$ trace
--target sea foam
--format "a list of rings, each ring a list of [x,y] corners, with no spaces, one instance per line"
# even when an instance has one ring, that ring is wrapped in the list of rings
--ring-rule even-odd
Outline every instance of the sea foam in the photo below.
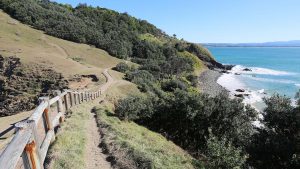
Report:
[[[235,73],[252,74],[270,75],[278,76],[287,75],[295,75],[295,73],[291,72],[282,71],[270,69],[257,67],[245,67],[241,65],[237,65],[232,68],[231,72]],[[248,68],[252,70],[250,71],[244,71],[244,69],[245,69]]]
[[[236,75],[230,73],[228,74],[224,74],[219,77],[217,81],[217,83],[224,87],[226,89],[231,92],[233,92],[237,89],[245,88],[244,82],[243,84],[238,78],[237,80]]]
[[[258,81],[267,82],[279,83],[286,84],[292,84],[296,83],[295,81],[283,79],[277,79],[265,78],[261,78],[257,77],[247,76],[247,78]]]

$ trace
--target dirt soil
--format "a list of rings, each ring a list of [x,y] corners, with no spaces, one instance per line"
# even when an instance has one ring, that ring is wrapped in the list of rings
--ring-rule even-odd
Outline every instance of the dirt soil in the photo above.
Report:
[[[67,83],[62,75],[49,68],[39,65],[30,65],[32,66],[24,65],[20,60],[20,59],[14,56],[6,57],[2,57],[0,54],[0,117],[11,115],[30,110],[34,108],[37,102],[39,96],[51,95],[53,90],[61,89],[62,88],[66,88]]]
[[[104,154],[103,154],[102,150],[99,146],[101,141],[99,140],[101,139],[100,137],[99,130],[96,123],[94,115],[91,115],[89,119],[88,126],[87,140],[86,157],[85,159],[86,163],[86,169],[110,169],[112,168],[110,163],[106,160],[107,158],[108,157]]]
[[[103,153],[101,148],[99,146],[101,142],[101,139],[98,126],[97,125],[95,116],[94,114],[90,116],[88,124],[87,137],[88,135],[87,139],[86,158],[85,158],[87,169],[110,169],[112,168],[110,163],[106,160],[107,156]],[[100,87],[103,94],[112,84],[114,81],[110,74],[108,73],[108,69],[105,69],[103,73],[106,79],[106,83]]]

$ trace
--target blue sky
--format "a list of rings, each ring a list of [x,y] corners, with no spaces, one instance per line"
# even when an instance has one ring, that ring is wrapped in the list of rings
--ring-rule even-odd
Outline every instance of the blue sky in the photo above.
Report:
[[[119,12],[128,12],[129,14],[138,18],[147,20],[170,35],[175,34],[180,38],[193,42],[226,42],[230,43],[245,42],[260,42],[273,41],[300,40],[300,0],[54,0],[63,3],[67,3],[75,6],[79,3],[87,3],[88,5],[104,7],[115,10]]]

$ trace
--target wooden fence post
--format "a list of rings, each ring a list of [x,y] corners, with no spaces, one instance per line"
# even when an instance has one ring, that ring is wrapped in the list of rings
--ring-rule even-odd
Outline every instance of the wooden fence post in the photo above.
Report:
[[[46,132],[52,129],[52,124],[49,117],[50,106],[49,101],[49,97],[40,97],[39,100],[40,104],[42,102],[47,102],[47,104],[48,104],[46,109],[43,111],[43,115],[46,125],[46,129],[45,133]]]
[[[32,132],[32,136],[28,143],[26,144],[25,148],[25,152],[27,159],[28,160],[24,160],[24,156],[23,158],[24,166],[30,166],[31,169],[43,169],[43,162],[39,159],[41,159],[40,154],[40,147],[37,139],[38,139],[36,127],[35,122],[34,120],[25,120],[27,121],[20,122],[15,125],[19,131],[27,128],[31,128]]]
[[[68,95],[67,90],[65,90],[63,91],[67,93],[62,97],[64,97],[65,111],[65,112],[69,109],[68,105],[68,101],[67,96]]]
[[[79,104],[83,103],[82,102],[81,92],[80,94],[79,92],[78,96],[79,100]]]
[[[36,144],[34,140],[30,140],[32,141],[28,143],[25,147],[25,151],[27,155],[28,159],[29,157],[28,161],[30,162],[29,166],[30,165],[32,169],[43,169],[43,165],[41,165],[41,163],[40,159],[38,155],[38,146],[37,148]]]
[[[70,106],[71,108],[74,104],[74,99],[71,97],[73,97],[71,92],[68,92],[70,100]]]
[[[57,102],[57,109],[58,113],[62,112],[60,113],[64,114],[60,117],[59,121],[61,124],[64,120],[64,116],[65,112],[63,111],[63,107],[61,95],[61,91],[60,90],[56,90],[55,92],[58,97],[59,95],[59,98]]]
[[[78,104],[81,104],[80,93],[77,93],[77,96]]]
[[[83,103],[83,96],[81,92],[79,94],[80,102]]]
[[[77,100],[76,93],[73,93],[74,103],[74,105],[77,105]]]
[[[60,90],[56,90],[55,93],[55,95],[60,97],[57,102],[57,109],[58,113],[61,112],[63,112],[63,108],[61,96],[59,95],[61,95],[61,91]]]

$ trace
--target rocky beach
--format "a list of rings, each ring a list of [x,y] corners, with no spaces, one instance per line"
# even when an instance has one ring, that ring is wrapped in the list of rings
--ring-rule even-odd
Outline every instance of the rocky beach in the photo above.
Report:
[[[224,87],[217,83],[218,78],[222,75],[221,71],[213,70],[207,69],[209,70],[204,71],[199,77],[199,84],[200,88],[203,93],[206,93],[212,96],[215,96],[223,92],[228,92]]]

